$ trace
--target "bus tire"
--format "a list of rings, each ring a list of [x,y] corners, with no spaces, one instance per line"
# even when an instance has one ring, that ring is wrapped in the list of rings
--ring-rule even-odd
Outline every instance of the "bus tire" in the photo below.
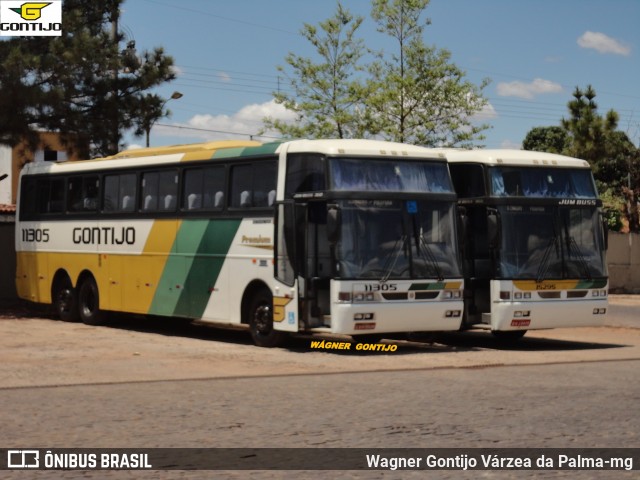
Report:
[[[89,276],[84,279],[81,283],[78,295],[78,309],[80,318],[86,325],[103,325],[106,321],[106,315],[99,307],[99,292],[98,287],[93,277]]]
[[[248,322],[250,331],[253,341],[257,346],[269,348],[277,347],[281,345],[287,337],[286,333],[274,330],[273,325],[273,299],[271,293],[266,289],[259,289],[253,296],[249,304],[248,313]]]
[[[61,277],[56,280],[52,288],[52,301],[53,307],[57,315],[62,321],[75,322],[79,320],[79,316],[77,295],[77,291],[73,287],[69,278],[65,276]]]

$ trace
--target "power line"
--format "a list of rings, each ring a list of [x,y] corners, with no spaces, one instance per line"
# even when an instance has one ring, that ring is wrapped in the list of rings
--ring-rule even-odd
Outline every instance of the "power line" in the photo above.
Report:
[[[284,137],[280,137],[268,135],[260,135],[256,134],[227,131],[211,129],[207,129],[195,127],[191,127],[179,125],[173,125],[157,123],[154,125],[159,126],[183,130],[187,130],[205,132],[226,134],[229,135],[248,136],[252,138],[256,137],[265,138],[280,139]]]
[[[227,17],[196,9],[183,6],[179,6],[170,4],[156,0],[146,0],[147,2],[166,7],[187,12],[194,13],[224,20],[228,22],[232,22],[281,33],[298,36],[298,33],[266,25],[249,22],[229,17]]]

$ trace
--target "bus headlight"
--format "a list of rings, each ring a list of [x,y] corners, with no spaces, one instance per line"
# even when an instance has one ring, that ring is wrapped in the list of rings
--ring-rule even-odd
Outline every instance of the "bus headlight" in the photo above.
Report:
[[[445,299],[458,299],[462,298],[462,291],[460,290],[444,290],[442,293],[442,298]]]
[[[354,303],[358,303],[371,302],[376,301],[376,297],[375,293],[371,292],[357,292],[353,294],[353,301]]]

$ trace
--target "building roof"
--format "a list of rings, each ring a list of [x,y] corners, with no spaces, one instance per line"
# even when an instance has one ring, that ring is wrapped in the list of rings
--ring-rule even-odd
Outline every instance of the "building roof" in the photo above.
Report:
[[[15,213],[16,211],[16,207],[17,206],[13,205],[0,204],[0,214],[6,214]]]

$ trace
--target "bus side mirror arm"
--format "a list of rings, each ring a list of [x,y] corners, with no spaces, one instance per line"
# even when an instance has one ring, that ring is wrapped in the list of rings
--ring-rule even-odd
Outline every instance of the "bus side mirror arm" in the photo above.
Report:
[[[327,239],[329,243],[333,244],[337,243],[340,239],[341,219],[341,212],[340,208],[336,205],[327,205]]]
[[[493,209],[488,209],[487,215],[487,225],[488,243],[490,249],[494,250],[500,247],[501,243],[501,220],[497,211]]]
[[[465,240],[468,234],[469,228],[469,218],[467,214],[467,211],[465,207],[458,207],[457,213],[458,215],[458,222],[459,238]]]
[[[602,215],[601,218],[602,228],[603,238],[603,242],[605,251],[607,251],[609,246],[609,227],[606,215]]]

